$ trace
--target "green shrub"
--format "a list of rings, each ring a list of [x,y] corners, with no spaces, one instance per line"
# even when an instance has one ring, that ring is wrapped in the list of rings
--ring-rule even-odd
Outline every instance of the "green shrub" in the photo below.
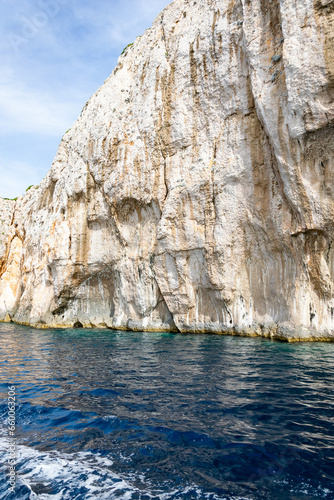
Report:
[[[129,43],[123,50],[121,54],[122,56],[128,48],[134,45],[132,44],[134,43]]]

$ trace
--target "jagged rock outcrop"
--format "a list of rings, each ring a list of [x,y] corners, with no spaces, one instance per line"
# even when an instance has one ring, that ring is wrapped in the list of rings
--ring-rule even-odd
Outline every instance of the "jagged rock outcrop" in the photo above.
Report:
[[[7,220],[5,247],[1,238],[0,318],[38,326],[105,326],[113,328],[178,330],[182,332],[220,332],[263,335],[289,339],[334,339],[333,243],[334,231],[334,113],[333,0],[196,0],[176,0],[159,15],[152,26],[122,54],[112,75],[88,102],[76,124],[64,136],[51,169],[38,188],[31,189],[12,206],[11,202],[0,204]]]
[[[9,200],[0,198],[0,263],[1,291],[0,300],[1,320],[10,323],[11,319],[8,312],[12,310],[12,305],[16,303],[18,292],[20,285],[20,267],[22,248],[22,243],[21,239],[17,237],[16,231],[17,223],[14,224],[13,216],[15,203],[14,200]]]

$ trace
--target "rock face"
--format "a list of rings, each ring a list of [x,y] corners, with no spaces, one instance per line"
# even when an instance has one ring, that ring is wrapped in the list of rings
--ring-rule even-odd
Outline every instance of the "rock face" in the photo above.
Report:
[[[176,0],[157,17],[152,28],[125,50],[111,76],[87,103],[74,127],[64,136],[51,169],[42,184],[14,202],[0,201],[1,219],[5,220],[0,241],[0,318],[37,326],[85,326],[190,332],[218,332],[269,336],[288,339],[334,339],[334,103],[334,0]]]

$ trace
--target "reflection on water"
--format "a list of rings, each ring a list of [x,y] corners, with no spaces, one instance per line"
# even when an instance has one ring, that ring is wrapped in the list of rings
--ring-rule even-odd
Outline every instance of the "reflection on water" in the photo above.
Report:
[[[333,422],[334,382],[334,344],[285,344],[266,340],[206,335],[178,335],[163,333],[118,332],[105,330],[35,330],[14,325],[0,325],[1,342],[0,346],[2,434],[0,444],[6,447],[5,400],[8,385],[16,385],[19,396],[19,406],[17,411],[20,448],[19,498],[44,498],[47,493],[65,498],[159,498],[163,499],[184,498],[224,498],[281,499],[334,498],[333,480],[334,450]],[[49,473],[60,460],[65,460],[66,477]],[[104,486],[97,490],[94,481],[104,477]],[[6,480],[0,482],[0,499],[6,488]]]

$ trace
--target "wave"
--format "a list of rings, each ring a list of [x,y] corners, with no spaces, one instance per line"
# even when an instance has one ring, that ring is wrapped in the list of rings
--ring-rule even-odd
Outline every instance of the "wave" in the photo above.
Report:
[[[169,500],[186,499],[221,500],[241,500],[241,497],[220,497],[213,493],[205,493],[198,486],[193,485],[167,492],[153,486],[148,483],[143,475],[130,475],[124,478],[112,471],[113,462],[109,458],[96,453],[81,451],[77,453],[70,454],[53,451],[40,451],[21,444],[17,448],[17,481],[15,493],[15,500],[88,500],[92,499],[107,500],[119,499],[126,500]],[[5,464],[8,459],[8,450],[10,442],[6,437],[0,437],[0,460],[2,464],[0,469],[3,474],[7,473]],[[0,499],[7,500],[14,498],[13,494],[8,491],[8,487],[1,481],[0,486]],[[242,500],[246,500],[243,496]]]

